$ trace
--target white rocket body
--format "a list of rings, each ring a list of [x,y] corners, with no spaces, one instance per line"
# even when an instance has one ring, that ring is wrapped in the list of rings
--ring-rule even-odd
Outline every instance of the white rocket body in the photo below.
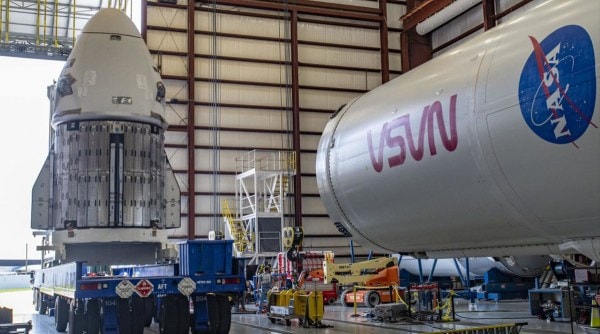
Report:
[[[102,9],[86,24],[55,85],[50,90],[52,136],[50,154],[34,186],[32,200],[32,229],[52,231],[52,242],[59,259],[67,261],[80,260],[103,264],[153,262],[157,252],[167,240],[166,229],[180,227],[180,191],[164,151],[164,132],[167,126],[164,116],[164,100],[165,90],[145,43],[131,20],[121,11],[114,9]]]
[[[545,1],[523,14],[470,40],[349,103],[331,118],[323,133],[317,153],[317,179],[322,200],[332,220],[341,232],[367,248],[434,258],[492,256],[510,256],[519,257],[578,252],[600,261],[600,108],[599,89],[600,29],[599,25],[600,1]]]

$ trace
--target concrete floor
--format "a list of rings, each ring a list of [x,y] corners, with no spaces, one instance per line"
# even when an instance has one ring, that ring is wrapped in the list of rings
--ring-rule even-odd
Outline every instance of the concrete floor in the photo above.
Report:
[[[470,310],[468,301],[457,299],[455,305],[459,321],[452,323],[381,323],[369,320],[365,315],[369,309],[363,308],[358,308],[357,317],[353,317],[354,309],[343,307],[339,305],[326,306],[323,323],[333,327],[317,329],[300,327],[297,320],[292,320],[291,326],[287,326],[282,322],[271,323],[265,314],[259,315],[252,313],[237,313],[232,316],[231,334],[293,333],[313,333],[334,334],[345,333],[364,334],[375,333],[379,334],[400,333],[427,333],[445,330],[460,329],[477,326],[505,323],[527,322],[529,324],[522,327],[521,333],[545,333],[550,334],[561,333],[587,333],[580,325],[567,322],[547,322],[530,316],[527,300],[494,302],[480,301],[476,304],[477,310]],[[39,316],[34,310],[31,300],[32,296],[30,291],[12,292],[0,293],[0,306],[13,309],[13,318],[15,322],[24,322],[32,320],[33,326],[32,334],[55,334],[53,319],[46,315]],[[158,333],[158,327],[154,324],[144,333]],[[256,310],[255,305],[247,305],[248,310]],[[600,330],[596,330],[588,333],[600,333]]]

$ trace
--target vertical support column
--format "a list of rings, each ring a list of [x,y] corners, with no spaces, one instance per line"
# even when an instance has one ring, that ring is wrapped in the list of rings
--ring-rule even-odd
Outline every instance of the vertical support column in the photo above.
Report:
[[[432,282],[436,267],[438,259],[434,259],[434,261],[429,274],[428,278],[428,282]]]
[[[484,29],[486,31],[492,28],[496,25],[496,21],[495,17],[496,11],[495,4],[495,0],[484,0],[482,4],[483,11],[483,15]]]
[[[379,5],[382,19],[380,22],[380,41],[381,63],[381,84],[387,83],[390,79],[389,70],[389,55],[388,38],[387,15],[387,0],[380,0]]]
[[[141,18],[141,35],[143,40],[147,43],[147,19],[148,15],[147,10],[148,12],[147,0],[142,0],[141,3],[141,14],[140,12]]]
[[[188,87],[188,122],[187,126],[188,144],[187,150],[188,156],[188,228],[188,240],[195,240],[195,0],[188,0],[188,4],[187,8],[188,14],[187,39],[188,73],[187,81]]]
[[[411,69],[416,67],[432,58],[431,49],[432,51],[431,42],[431,38],[429,34],[426,36],[422,36],[417,33],[415,27],[416,25],[409,27],[404,27],[404,30],[401,35],[401,48],[402,68],[402,72],[405,73]],[[416,0],[407,0],[407,11],[410,12],[416,8],[420,3]]]
[[[419,276],[419,283],[422,285],[424,282],[424,278],[422,265],[422,261],[419,257],[419,259],[417,259]]]
[[[415,27],[402,32],[401,37],[402,72],[405,73],[411,69],[416,67],[421,64],[424,63],[432,58],[431,51],[431,40],[429,36],[421,36],[415,31]]]
[[[302,171],[301,166],[300,133],[300,118],[299,95],[299,77],[298,40],[298,12],[292,9],[290,21],[291,41],[291,61],[292,91],[293,135],[293,149],[296,155],[296,174],[294,178],[294,225],[298,227],[302,226],[302,203],[301,180],[301,175]]]

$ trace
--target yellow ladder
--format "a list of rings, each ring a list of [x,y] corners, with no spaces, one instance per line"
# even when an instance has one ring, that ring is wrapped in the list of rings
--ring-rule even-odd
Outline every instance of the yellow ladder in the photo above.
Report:
[[[283,195],[286,195],[289,189],[288,190],[289,182],[289,177],[284,175],[283,174],[281,181],[280,180],[281,184],[282,182],[281,189],[283,189]]]

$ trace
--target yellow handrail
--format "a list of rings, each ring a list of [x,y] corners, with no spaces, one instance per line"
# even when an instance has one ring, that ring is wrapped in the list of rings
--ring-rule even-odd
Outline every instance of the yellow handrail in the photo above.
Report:
[[[0,40],[1,42],[2,30],[3,21],[2,18],[2,14],[3,0],[0,0]]]
[[[296,152],[291,150],[288,163],[289,165],[289,170],[296,172]]]
[[[56,47],[60,46],[58,44],[58,0],[55,0],[54,3],[54,46]]]
[[[6,11],[5,18],[6,16],[5,25],[5,42],[8,43],[9,41],[9,31],[10,13],[10,0],[7,0],[6,5]]]
[[[40,42],[40,1],[42,0],[37,0],[36,27],[36,46],[39,46]],[[0,15],[1,17],[1,13]]]
[[[46,42],[47,24],[47,0],[44,0],[44,21],[43,38],[43,44],[46,45],[47,45]]]
[[[236,229],[234,223],[234,218],[232,214],[229,205],[229,201],[226,199],[222,199],[222,210],[223,215],[226,219],[229,226],[229,228],[234,239],[234,243],[239,252],[244,252],[248,246],[248,242],[245,235],[246,231],[242,230]]]
[[[73,14],[72,23],[73,21],[72,28],[72,45],[74,46],[76,39],[76,0],[73,0],[72,12]]]

